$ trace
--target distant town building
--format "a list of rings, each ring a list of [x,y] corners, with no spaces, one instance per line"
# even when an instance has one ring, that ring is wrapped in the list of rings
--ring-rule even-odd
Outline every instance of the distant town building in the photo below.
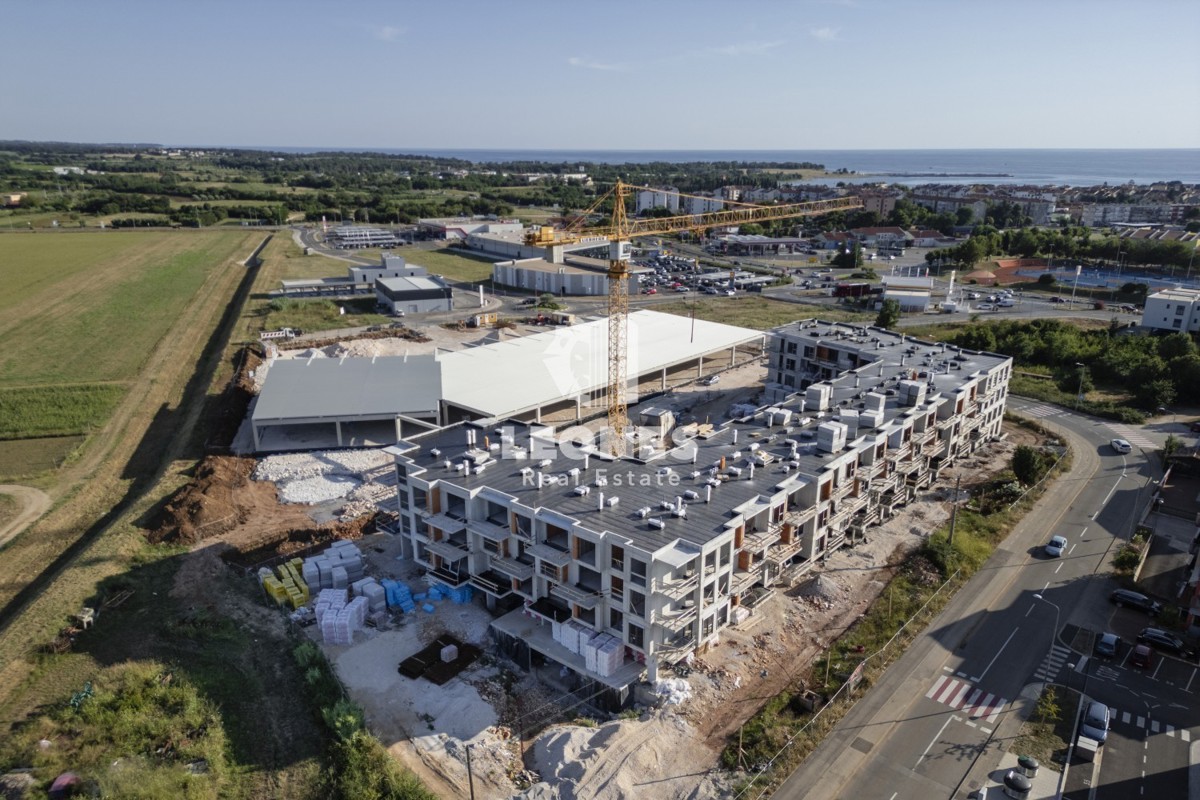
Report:
[[[645,189],[638,192],[636,196],[636,213],[640,214],[656,208],[665,208],[674,213],[678,213],[680,209],[680,197],[674,187],[666,187],[661,189]]]
[[[1146,328],[1171,332],[1184,332],[1193,333],[1200,332],[1200,290],[1190,289],[1168,289],[1149,295],[1146,300],[1142,316],[1141,325]]]

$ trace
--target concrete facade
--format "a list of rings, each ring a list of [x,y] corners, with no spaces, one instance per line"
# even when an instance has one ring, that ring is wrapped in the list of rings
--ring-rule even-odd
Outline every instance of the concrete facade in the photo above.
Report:
[[[1157,292],[1147,297],[1143,311],[1141,325],[1148,328],[1170,332],[1183,332],[1194,333],[1200,331],[1200,291],[1192,289],[1170,289]]]
[[[573,430],[560,440],[551,429],[510,422],[468,423],[400,441],[394,448],[405,553],[427,568],[435,580],[454,586],[471,584],[485,594],[489,608],[511,612],[492,625],[502,647],[530,658],[530,651],[599,686],[607,706],[627,703],[629,683],[703,649],[765,597],[817,569],[834,549],[852,544],[936,479],[941,470],[1000,434],[1012,359],[913,340],[881,329],[806,321],[771,332],[771,375],[782,378],[786,359],[796,387],[773,381],[767,387],[768,404],[722,425],[694,423],[672,428],[672,420],[649,413],[632,442],[636,456],[615,461]],[[549,633],[568,623],[592,636],[608,634],[621,642],[624,660],[613,674],[600,674],[569,656]]]

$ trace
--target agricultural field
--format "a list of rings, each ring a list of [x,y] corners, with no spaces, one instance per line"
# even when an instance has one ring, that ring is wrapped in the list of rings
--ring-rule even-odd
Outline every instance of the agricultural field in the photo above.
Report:
[[[0,354],[0,440],[54,437],[48,458],[33,461],[56,463],[64,457],[59,447],[102,426],[182,312],[219,268],[250,252],[254,238],[263,234],[240,231],[76,232],[0,235],[0,260],[6,291],[0,295],[0,335],[6,346]],[[26,452],[21,454],[26,466],[32,465]]]

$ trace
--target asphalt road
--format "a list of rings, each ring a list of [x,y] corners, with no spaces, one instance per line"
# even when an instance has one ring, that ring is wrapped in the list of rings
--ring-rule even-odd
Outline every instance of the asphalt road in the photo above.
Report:
[[[1106,599],[1113,585],[1104,575],[1113,545],[1133,531],[1135,513],[1149,501],[1148,485],[1156,470],[1139,447],[1128,456],[1116,455],[1106,443],[1116,435],[1109,424],[1014,398],[1009,405],[1058,427],[1076,452],[1071,475],[1057,482],[984,567],[953,600],[927,631],[863,698],[774,796],[782,798],[879,798],[893,800],[962,797],[980,785],[1021,723],[1016,708],[1027,708],[1041,681],[1088,683],[1087,690],[1121,711],[1093,775],[1090,763],[1068,773],[1067,789],[1088,794],[1084,782],[1110,787],[1098,797],[1140,797],[1130,787],[1145,788],[1147,797],[1186,797],[1189,739],[1200,736],[1200,719],[1193,710],[1200,681],[1184,682],[1191,666],[1168,660],[1179,686],[1157,681],[1116,664],[1097,664],[1070,647],[1082,639],[1077,632],[1107,630],[1116,612]],[[1066,535],[1069,544],[1062,558],[1046,558],[1041,548],[1052,534]],[[1144,762],[1133,750],[1141,746]]]

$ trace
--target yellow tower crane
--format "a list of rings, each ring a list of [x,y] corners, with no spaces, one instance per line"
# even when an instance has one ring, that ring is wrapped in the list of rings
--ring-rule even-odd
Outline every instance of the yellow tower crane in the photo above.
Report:
[[[620,457],[626,454],[626,436],[629,423],[626,396],[626,376],[629,263],[632,239],[648,235],[667,234],[718,226],[734,225],[819,215],[862,208],[860,198],[853,197],[789,204],[757,205],[724,201],[724,205],[734,207],[707,213],[643,219],[628,217],[626,206],[627,197],[641,189],[618,180],[615,186],[601,197],[568,228],[560,229],[544,226],[533,229],[526,236],[526,244],[545,248],[576,243],[590,237],[606,237],[609,243],[608,294],[608,355],[607,406],[609,450],[613,456]],[[591,214],[611,197],[613,206],[610,223],[603,226],[581,227]]]

